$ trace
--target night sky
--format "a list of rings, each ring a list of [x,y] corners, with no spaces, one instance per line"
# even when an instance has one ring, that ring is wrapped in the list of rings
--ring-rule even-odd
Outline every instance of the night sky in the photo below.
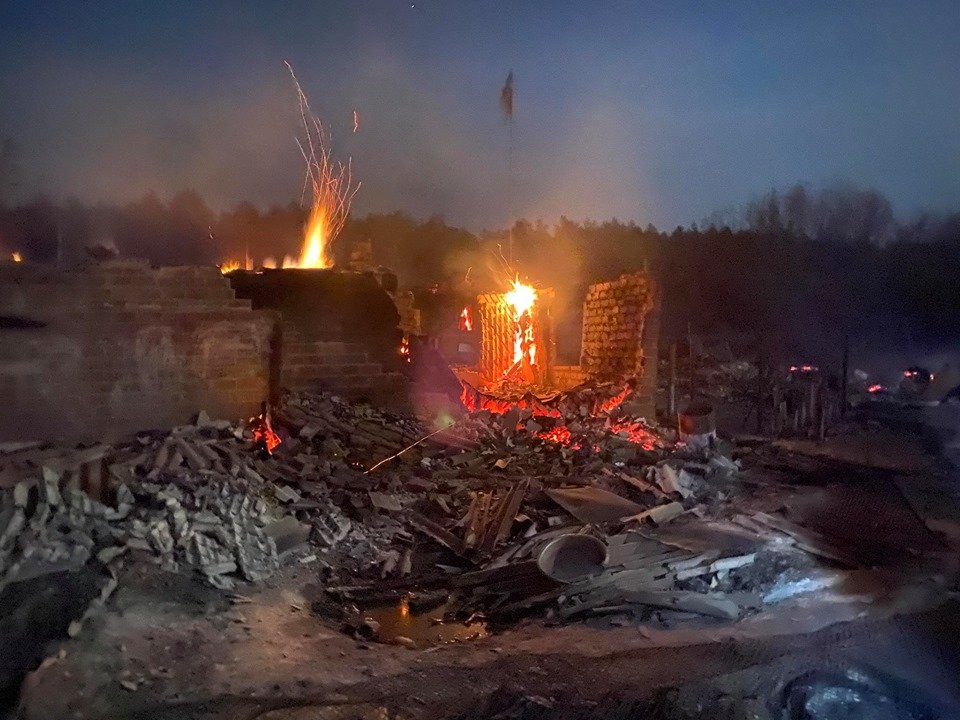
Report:
[[[960,2],[774,2],[738,3],[372,1],[67,3],[0,2],[0,137],[14,140],[20,170],[16,192],[109,201],[130,200],[153,188],[164,196],[193,187],[219,209],[247,199],[260,206],[299,198],[304,169],[296,147],[296,97],[282,61],[291,61],[314,108],[332,130],[335,154],[353,157],[355,174],[363,184],[354,206],[360,212],[402,209],[423,218],[435,214],[476,229],[504,225],[511,217],[633,220],[665,227],[688,223],[801,180],[820,186],[845,180],[886,193],[899,213],[960,211]],[[498,107],[500,89],[511,67],[516,76],[515,175],[508,174],[507,127]],[[360,114],[360,132],[352,134],[352,111]]]

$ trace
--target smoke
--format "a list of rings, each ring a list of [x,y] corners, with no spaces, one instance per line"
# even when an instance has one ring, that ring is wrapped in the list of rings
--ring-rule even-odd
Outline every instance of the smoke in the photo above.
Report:
[[[223,207],[251,197],[264,204],[297,198],[302,184],[302,164],[293,140],[296,127],[296,99],[279,65],[275,77],[252,82],[241,94],[218,89],[207,94],[182,93],[144,83],[136,72],[112,67],[36,67],[29,73],[38,88],[28,100],[27,112],[37,113],[38,125],[27,129],[16,144],[21,156],[20,197],[38,192],[88,201],[127,201],[152,191],[167,199],[184,188],[194,188],[215,206]]]
[[[500,76],[485,85],[477,75],[470,86],[437,82],[438,72],[418,73],[404,54],[383,41],[367,39],[350,59],[348,74],[329,73],[323,61],[291,59],[316,112],[331,130],[334,155],[342,159],[353,156],[355,175],[363,183],[354,208],[358,214],[401,209],[419,218],[442,214],[455,224],[473,228],[507,225],[516,218],[632,218],[656,215],[660,202],[643,173],[643,139],[636,124],[609,97],[609,89],[587,92],[562,113],[534,98],[536,74],[518,69],[513,163],[508,162],[508,130],[497,108]],[[0,109],[0,126],[13,128],[21,171],[14,199],[21,201],[41,192],[57,198],[75,197],[86,202],[125,202],[154,191],[163,200],[184,189],[196,189],[218,211],[248,200],[261,207],[300,199],[304,166],[293,141],[298,129],[296,96],[278,56],[223,79],[200,67],[196,79],[166,76],[102,58],[80,63],[40,55],[23,58],[18,73],[0,79],[0,87],[18,109]],[[354,110],[363,118],[358,133],[352,133]]]

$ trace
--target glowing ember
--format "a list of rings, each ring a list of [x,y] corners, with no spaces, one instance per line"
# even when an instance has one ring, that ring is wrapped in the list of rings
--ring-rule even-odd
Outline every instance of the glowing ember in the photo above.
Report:
[[[23,259],[20,251],[13,251],[11,254],[11,260],[16,263],[20,263]]]
[[[611,432],[619,435],[630,442],[641,446],[644,450],[651,451],[662,446],[662,442],[643,422],[627,422],[613,423],[610,427]]]
[[[521,283],[518,278],[513,281],[513,288],[504,295],[505,302],[511,309],[514,326],[514,367],[519,366],[525,379],[532,380],[532,367],[536,365],[536,348],[533,324],[533,311],[537,298],[537,292],[532,286]]]
[[[607,414],[622,403],[633,392],[633,388],[628,385],[621,393],[605,401],[599,402],[593,411],[593,415]]]
[[[250,419],[248,425],[249,428],[252,433],[256,445],[262,446],[268,454],[281,444],[281,439],[274,431],[271,424],[269,408],[264,404],[261,414]]]
[[[592,416],[593,420],[583,418],[579,422],[595,432],[610,432],[649,451],[664,447],[664,442],[643,420],[624,420],[613,422],[603,416],[632,392],[632,388],[628,386],[621,393],[606,401],[597,403]],[[553,418],[560,420],[563,416],[561,412],[529,392],[519,399],[504,399],[484,393],[461,381],[462,389],[461,400],[469,412],[486,411],[496,415],[504,415],[515,409],[529,410],[535,419]],[[559,424],[551,428],[535,432],[533,436],[549,442],[574,449],[580,449],[586,441],[585,436],[574,437],[566,424]],[[527,426],[522,421],[515,429],[522,430]],[[594,452],[601,452],[600,448],[594,444]],[[553,421],[549,420],[541,424],[549,426]],[[550,403],[558,402],[560,398],[554,398]]]
[[[577,442],[573,442],[571,433],[568,427],[564,426],[560,426],[555,428],[535,433],[535,437],[551,442],[576,450],[581,448],[581,444]]]
[[[459,322],[459,330],[462,332],[471,332],[473,329],[473,321],[471,309],[469,306],[465,306],[460,313]]]
[[[399,354],[404,358],[406,362],[411,362],[409,341],[407,335],[404,335],[401,341],[401,344],[399,350]]]
[[[514,408],[531,410],[535,417],[560,417],[561,414],[558,409],[549,407],[530,392],[516,400],[505,399],[483,393],[474,388],[467,383],[461,381],[461,401],[469,412],[484,410],[500,415],[505,414]]]

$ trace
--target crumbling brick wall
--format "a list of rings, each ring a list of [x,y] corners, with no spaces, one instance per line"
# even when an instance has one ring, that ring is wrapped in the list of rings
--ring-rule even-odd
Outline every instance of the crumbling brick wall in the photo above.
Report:
[[[652,416],[656,382],[657,336],[659,329],[659,302],[656,284],[647,272],[621,275],[617,280],[595,284],[589,287],[583,308],[583,324],[580,368],[588,375],[603,380],[619,380],[633,377],[638,380],[637,397],[648,404],[648,411]]]
[[[93,438],[117,436],[140,429],[183,423],[202,408],[213,416],[239,417],[252,415],[268,394],[271,337],[276,321],[272,312],[251,310],[249,301],[236,300],[229,284],[214,267],[176,267],[152,268],[140,261],[116,261],[73,271],[23,264],[0,265],[0,396],[4,401],[0,419],[0,439]]]
[[[385,368],[382,362],[371,359],[369,352],[359,343],[320,339],[307,333],[302,326],[293,322],[282,322],[280,333],[279,353],[276,359],[279,373],[273,386],[294,391],[323,389],[335,392],[350,399],[367,399],[385,407],[403,406],[406,399],[408,382],[405,376]]]
[[[498,380],[515,365],[515,325],[512,311],[505,301],[503,293],[488,293],[477,296],[478,317],[481,336],[481,348],[478,368],[484,378],[493,381]],[[553,329],[551,310],[554,294],[553,289],[539,289],[533,312],[533,338],[535,347],[536,377],[535,384],[547,383],[551,380]]]

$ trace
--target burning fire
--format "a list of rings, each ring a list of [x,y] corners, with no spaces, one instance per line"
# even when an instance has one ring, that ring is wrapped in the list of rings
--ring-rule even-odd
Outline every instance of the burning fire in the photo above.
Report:
[[[11,254],[11,260],[15,263],[19,263],[23,261],[22,255],[20,251],[13,251]]]
[[[299,262],[284,262],[284,267],[313,268],[330,268],[333,263],[330,253],[330,244],[342,230],[348,217],[352,200],[360,186],[359,182],[354,186],[352,175],[352,164],[349,160],[346,164],[333,161],[329,145],[330,135],[318,118],[311,110],[307,99],[289,63],[286,63],[296,86],[305,134],[305,143],[297,142],[307,166],[305,186],[309,183],[313,197],[310,215]]]
[[[275,448],[281,444],[281,439],[274,431],[270,419],[270,414],[268,406],[264,403],[261,414],[250,419],[248,424],[249,428],[252,433],[256,445],[262,445],[269,455]]]
[[[298,96],[300,113],[304,131],[304,139],[297,138],[297,144],[306,163],[304,194],[309,186],[312,196],[310,212],[299,258],[285,256],[279,264],[272,258],[265,259],[261,266],[265,268],[328,268],[334,265],[329,246],[346,225],[352,201],[361,186],[359,182],[354,183],[352,175],[352,163],[349,159],[345,164],[333,159],[330,147],[330,134],[312,110],[290,64],[285,63],[293,79]],[[246,263],[233,260],[226,261],[220,267],[223,274],[240,269],[252,270],[253,263],[248,259]],[[359,116],[355,113],[354,133],[358,129]]]
[[[401,344],[399,350],[399,354],[403,357],[406,362],[411,362],[410,351],[410,347],[408,338],[406,334],[402,337]]]
[[[885,390],[884,386],[880,384],[872,384],[867,388],[867,392],[873,394],[879,393]]]
[[[514,350],[513,359],[515,368],[519,365],[523,374],[532,375],[532,367],[536,365],[536,348],[533,325],[533,311],[537,298],[537,293],[535,288],[529,285],[521,283],[518,278],[513,281],[513,288],[504,295],[504,300],[511,309],[514,325]]]
[[[459,330],[462,332],[471,332],[473,329],[473,319],[470,306],[465,306],[460,313],[459,324]]]
[[[482,392],[465,382],[461,381],[461,401],[470,413],[482,410],[486,410],[494,414],[502,415],[508,413],[512,408],[530,409],[535,417],[561,417],[559,410],[548,406],[530,392],[516,400],[502,399]]]

